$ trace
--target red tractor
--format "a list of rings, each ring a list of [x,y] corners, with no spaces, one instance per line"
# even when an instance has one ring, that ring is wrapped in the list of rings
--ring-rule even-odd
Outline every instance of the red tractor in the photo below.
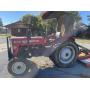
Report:
[[[29,69],[29,62],[26,57],[39,56],[47,56],[53,61],[56,66],[61,67],[69,67],[73,65],[76,61],[80,52],[80,48],[79,48],[80,46],[76,44],[75,39],[75,35],[70,33],[66,33],[63,37],[63,33],[65,33],[65,31],[64,24],[67,28],[67,30],[66,31],[70,29],[69,27],[73,26],[72,25],[69,21],[67,24],[69,25],[65,25],[69,18],[68,17],[66,21],[64,21],[64,15],[68,15],[65,17],[69,16],[69,14],[65,12],[46,12],[43,14],[43,18],[45,19],[56,18],[58,23],[58,27],[60,23],[61,29],[60,33],[61,35],[62,36],[57,38],[54,34],[54,38],[51,38],[51,35],[50,38],[46,37],[39,36],[35,37],[21,37],[7,38],[7,42],[8,52],[9,60],[8,69],[9,73],[15,76],[19,76],[25,74]],[[70,32],[69,30],[68,32]],[[72,26],[69,26],[70,25]]]
[[[36,56],[37,54],[37,56],[41,55],[40,49],[44,49],[46,44],[47,44],[47,40],[43,37],[41,36],[37,36],[35,37],[21,37],[7,38],[8,53],[9,61],[10,61],[8,65],[8,69],[9,73],[10,73],[15,76],[21,75],[28,71],[29,67],[29,65],[28,67],[29,61],[25,59],[28,57],[31,58],[32,56]]]
[[[20,54],[20,51],[26,49],[27,48],[28,50],[28,46],[31,48],[35,48],[33,47],[37,48],[35,47],[41,48],[45,46],[47,42],[45,38],[40,36],[36,36],[38,37],[29,37],[31,38],[25,37],[18,37],[12,38],[10,39],[12,43],[13,48],[12,46],[13,56],[16,57]],[[21,53],[22,53],[22,52],[21,51]],[[23,53],[24,53],[24,52],[23,51]]]

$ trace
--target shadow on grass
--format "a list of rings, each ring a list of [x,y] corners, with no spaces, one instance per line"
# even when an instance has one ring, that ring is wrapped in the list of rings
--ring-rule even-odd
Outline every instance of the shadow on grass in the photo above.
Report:
[[[69,68],[59,68],[55,66],[41,69],[42,68],[39,69],[36,64],[30,61],[30,64],[29,65],[31,69],[31,71],[30,71],[24,75],[19,77],[14,77],[17,78],[90,78],[90,68],[87,68],[82,65],[84,64],[80,64],[78,61],[73,67]]]
[[[78,61],[75,65],[70,68],[58,68],[54,66],[54,67],[47,68],[43,69],[40,69],[36,77],[37,78],[90,78],[90,68],[87,68],[83,66],[84,65],[79,62]]]

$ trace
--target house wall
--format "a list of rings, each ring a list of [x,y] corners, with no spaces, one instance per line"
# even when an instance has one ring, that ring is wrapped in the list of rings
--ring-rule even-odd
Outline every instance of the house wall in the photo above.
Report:
[[[27,32],[26,31],[28,30],[24,29],[20,28],[21,29],[15,28],[13,29],[11,29],[11,35],[16,36],[26,36]]]

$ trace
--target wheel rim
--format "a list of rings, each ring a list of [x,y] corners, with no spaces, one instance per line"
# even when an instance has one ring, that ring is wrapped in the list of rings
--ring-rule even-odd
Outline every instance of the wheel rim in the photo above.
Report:
[[[25,72],[26,68],[26,67],[25,63],[21,62],[17,62],[12,65],[12,69],[13,73],[18,74],[23,74]]]
[[[75,49],[71,46],[68,46],[64,47],[60,50],[59,55],[59,59],[61,63],[68,64],[69,63],[74,59],[75,55]]]

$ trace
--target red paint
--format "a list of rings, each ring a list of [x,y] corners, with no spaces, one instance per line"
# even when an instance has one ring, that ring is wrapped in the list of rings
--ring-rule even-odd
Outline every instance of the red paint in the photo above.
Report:
[[[13,55],[16,57],[18,54],[20,47],[27,46],[45,46],[47,42],[47,40],[43,37],[39,36],[41,37],[38,36],[37,37],[33,37],[29,38],[25,37],[17,37],[11,38],[11,40],[13,51]]]

